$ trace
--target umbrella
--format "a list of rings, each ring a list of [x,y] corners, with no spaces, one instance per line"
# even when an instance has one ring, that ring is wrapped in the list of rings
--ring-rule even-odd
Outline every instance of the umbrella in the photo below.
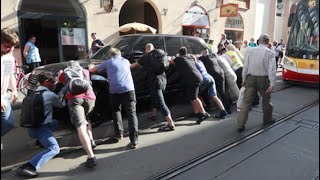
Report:
[[[134,33],[132,34],[139,33],[150,33],[155,34],[157,30],[154,28],[150,26],[145,24],[139,23],[133,22],[135,23],[130,23],[123,25],[120,27],[119,26],[119,31],[125,33],[131,34]]]

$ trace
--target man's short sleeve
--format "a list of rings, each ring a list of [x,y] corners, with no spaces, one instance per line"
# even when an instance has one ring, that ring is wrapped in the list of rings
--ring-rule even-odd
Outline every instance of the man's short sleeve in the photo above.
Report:
[[[97,72],[99,73],[105,70],[106,70],[107,66],[107,61],[104,62],[96,66]]]
[[[99,38],[97,41],[98,45],[103,46],[104,46],[104,44]]]
[[[145,66],[146,62],[148,58],[147,59],[147,55],[143,55],[143,56],[139,58],[137,62],[139,62],[137,63],[143,66]]]

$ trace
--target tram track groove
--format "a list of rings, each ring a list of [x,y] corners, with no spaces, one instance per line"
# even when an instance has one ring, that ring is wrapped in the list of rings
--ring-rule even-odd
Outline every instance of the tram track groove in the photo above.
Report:
[[[190,160],[181,163],[177,165],[171,167],[163,171],[145,179],[146,180],[166,180],[170,179],[199,165],[235,147],[243,143],[276,126],[286,121],[291,119],[295,116],[319,104],[319,99],[317,99],[308,104],[303,107],[298,109],[293,112],[280,117],[280,118],[276,119],[275,123],[271,125],[267,126],[260,126],[253,129],[244,134],[240,137],[229,141],[209,151],[195,157]]]

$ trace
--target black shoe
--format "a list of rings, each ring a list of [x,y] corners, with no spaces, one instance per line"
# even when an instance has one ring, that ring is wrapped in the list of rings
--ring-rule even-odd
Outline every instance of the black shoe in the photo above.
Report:
[[[92,149],[96,148],[97,145],[96,145],[94,140],[90,140],[91,142]]]
[[[198,118],[200,114],[201,113],[194,113],[194,112],[189,116],[192,117]]]
[[[213,117],[217,118],[224,119],[227,114],[228,113],[224,110],[222,110],[219,115],[216,115]]]
[[[263,122],[263,126],[271,125],[271,124],[275,123],[275,119],[272,119],[272,120],[265,122]]]
[[[38,173],[34,167],[29,163],[25,164],[19,168],[17,169],[17,173],[19,176],[23,176],[31,178],[38,176]]]
[[[138,146],[138,141],[135,141],[130,143],[130,148],[132,149],[136,149]]]
[[[225,111],[229,114],[233,114],[232,113],[230,109],[228,109]]]
[[[92,157],[94,158],[88,158],[86,162],[85,163],[88,168],[92,168],[97,165],[96,161],[96,157]]]
[[[243,132],[245,130],[245,126],[241,126],[243,127],[240,127],[236,130],[240,133]]]
[[[118,133],[112,138],[117,140],[118,140],[118,141],[123,139],[123,133],[121,132]]]
[[[202,121],[212,116],[208,113],[206,112],[202,114],[200,113],[198,120],[197,119],[196,124],[201,124]]]

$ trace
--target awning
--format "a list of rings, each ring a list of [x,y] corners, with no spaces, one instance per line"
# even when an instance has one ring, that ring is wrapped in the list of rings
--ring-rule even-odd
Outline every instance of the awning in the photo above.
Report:
[[[158,31],[156,29],[150,26],[145,24],[139,23],[133,22],[135,23],[130,23],[123,25],[120,27],[119,26],[119,31],[125,33],[131,34],[142,33],[150,33],[154,34]]]

